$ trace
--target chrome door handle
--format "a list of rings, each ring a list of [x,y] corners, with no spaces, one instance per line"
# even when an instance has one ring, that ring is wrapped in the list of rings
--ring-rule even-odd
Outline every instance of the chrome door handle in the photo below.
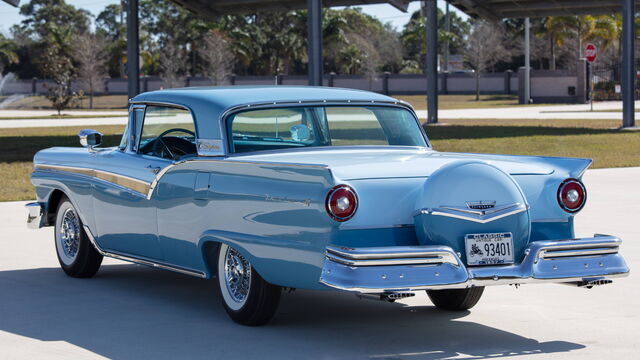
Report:
[[[155,173],[153,174],[157,174],[161,171],[161,167],[155,167],[151,165],[149,165],[148,167],[147,165],[147,170],[150,170],[148,171]]]

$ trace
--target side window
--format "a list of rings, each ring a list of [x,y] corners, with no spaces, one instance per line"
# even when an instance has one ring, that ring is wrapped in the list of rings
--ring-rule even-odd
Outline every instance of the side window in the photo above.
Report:
[[[138,145],[138,152],[143,154],[175,160],[190,156],[196,155],[197,149],[195,144],[196,132],[193,119],[190,112],[188,110],[164,106],[147,106],[139,135]]]
[[[242,152],[308,146],[316,142],[316,138],[313,125],[304,109],[290,108],[273,109],[250,111],[236,114],[230,120],[230,128],[232,143],[235,152]]]
[[[129,120],[126,125],[123,133],[121,141],[118,147],[122,152],[128,149],[128,148],[134,152],[137,151],[136,147],[137,143],[136,139],[138,138],[138,131],[141,127],[144,114],[144,107],[137,106],[132,108],[129,113]]]

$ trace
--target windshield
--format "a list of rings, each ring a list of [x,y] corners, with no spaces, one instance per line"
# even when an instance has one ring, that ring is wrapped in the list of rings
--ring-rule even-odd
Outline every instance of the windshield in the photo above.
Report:
[[[231,116],[228,120],[230,151],[234,153],[291,148],[330,146],[376,145],[381,146],[428,146],[417,121],[411,112],[403,108],[376,106],[335,106],[315,107],[293,107],[245,111]]]

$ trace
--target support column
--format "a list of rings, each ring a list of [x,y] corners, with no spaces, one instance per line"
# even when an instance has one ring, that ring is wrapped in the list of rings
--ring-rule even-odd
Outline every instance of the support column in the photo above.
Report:
[[[635,83],[636,79],[635,60],[635,4],[634,0],[623,0],[622,18],[623,20],[622,43],[622,63],[622,81],[621,85],[623,104],[623,122],[622,127],[635,127],[635,111],[634,107],[635,97]]]
[[[531,81],[530,83],[531,78],[530,76],[531,72],[530,59],[530,19],[525,17],[525,53],[524,86],[524,103],[529,105],[531,97],[530,91],[531,89]]]
[[[427,83],[427,100],[428,116],[427,123],[433,124],[438,122],[438,78],[437,59],[438,55],[437,30],[437,5],[436,0],[426,0],[426,36],[427,42],[426,61]]]
[[[449,70],[448,66],[449,64],[449,39],[448,35],[451,31],[451,23],[450,16],[449,3],[447,0],[445,7],[445,31],[447,32],[447,36],[445,38],[443,59],[443,63],[442,67],[444,72],[447,73]]]
[[[316,86],[322,86],[323,74],[322,40],[322,25],[321,21],[322,17],[322,0],[307,0],[308,16],[308,57],[309,61],[308,66],[308,77],[309,85]]]
[[[138,0],[127,0],[127,66],[128,88],[128,97],[131,98],[135,97],[140,92],[139,79],[139,36],[138,13]]]

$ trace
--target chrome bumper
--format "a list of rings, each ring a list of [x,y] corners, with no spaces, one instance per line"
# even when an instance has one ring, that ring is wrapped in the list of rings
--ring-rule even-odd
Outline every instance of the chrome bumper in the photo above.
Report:
[[[41,228],[45,225],[44,222],[45,219],[44,214],[44,208],[41,203],[36,202],[32,202],[25,205],[28,210],[27,227],[33,229],[37,229]]]
[[[538,241],[530,243],[520,264],[493,266],[482,266],[466,267],[451,248],[444,246],[384,247],[360,248],[327,247],[325,260],[320,282],[332,288],[363,293],[381,293],[433,289],[462,288],[476,286],[552,282],[588,286],[608,283],[611,278],[627,276],[629,269],[618,251],[622,241],[614,236],[596,235],[592,238],[587,238],[552,241]]]

